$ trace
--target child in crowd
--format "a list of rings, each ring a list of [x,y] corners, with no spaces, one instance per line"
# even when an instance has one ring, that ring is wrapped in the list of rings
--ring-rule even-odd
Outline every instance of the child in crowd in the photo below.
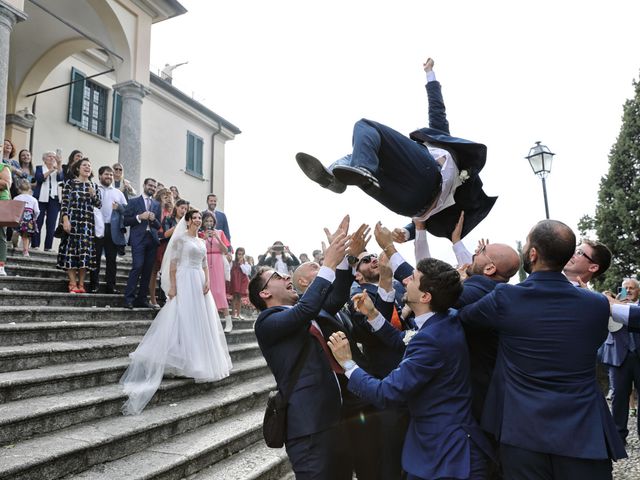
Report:
[[[235,258],[232,264],[231,270],[230,291],[232,298],[232,319],[244,319],[241,314],[242,299],[247,297],[248,293],[248,285],[252,267],[246,260],[245,255],[245,249],[241,247],[237,247],[235,254]]]
[[[38,201],[32,196],[31,185],[28,180],[18,180],[17,183],[18,194],[13,199],[25,202],[25,207],[20,225],[17,229],[17,234],[13,238],[13,247],[17,247],[19,237],[22,237],[22,242],[23,256],[29,257],[29,248],[32,236],[37,233],[37,229],[36,220],[40,213]]]

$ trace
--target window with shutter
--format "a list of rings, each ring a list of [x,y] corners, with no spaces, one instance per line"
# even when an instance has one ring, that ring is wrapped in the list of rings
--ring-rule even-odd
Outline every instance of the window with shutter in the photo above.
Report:
[[[72,67],[71,74],[71,80],[69,100],[68,122],[74,125],[82,126],[83,114],[85,80],[86,75],[78,70]]]
[[[69,103],[69,109],[68,122],[92,133],[105,137],[106,133],[107,111],[107,89],[87,79],[85,74],[72,67]]]
[[[186,171],[191,174],[202,177],[203,175],[203,139],[191,132],[187,132],[187,148]]]

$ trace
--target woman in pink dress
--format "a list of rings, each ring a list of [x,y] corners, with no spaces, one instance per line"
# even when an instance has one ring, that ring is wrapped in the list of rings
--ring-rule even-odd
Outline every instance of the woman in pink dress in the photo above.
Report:
[[[210,212],[205,212],[203,216],[203,224],[202,238],[205,240],[207,253],[207,262],[209,270],[210,284],[210,288],[218,310],[225,319],[225,332],[230,332],[232,329],[232,320],[229,312],[228,303],[226,295],[226,285],[223,256],[227,254],[230,244],[223,231],[215,229],[216,219]]]

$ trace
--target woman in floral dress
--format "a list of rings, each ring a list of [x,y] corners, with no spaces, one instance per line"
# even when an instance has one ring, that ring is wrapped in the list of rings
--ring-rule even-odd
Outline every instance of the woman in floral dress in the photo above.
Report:
[[[89,178],[91,174],[91,164],[88,158],[84,158],[72,165],[70,169],[72,178],[64,182],[62,190],[61,219],[65,234],[61,241],[58,252],[57,267],[66,270],[69,280],[69,293],[85,293],[84,282],[86,271],[95,269],[95,236],[94,207],[100,208],[101,204],[100,190]]]

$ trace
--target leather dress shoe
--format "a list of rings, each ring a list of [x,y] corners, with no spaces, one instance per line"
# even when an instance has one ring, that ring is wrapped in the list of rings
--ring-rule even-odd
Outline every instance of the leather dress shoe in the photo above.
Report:
[[[346,189],[346,185],[338,180],[329,170],[325,168],[319,160],[312,156],[301,152],[296,154],[296,160],[303,173],[309,178],[324,188],[326,188],[336,193],[343,193]]]
[[[134,308],[133,304],[127,303],[124,306],[125,308],[130,309],[130,310]]]
[[[372,191],[380,191],[380,185],[378,179],[370,172],[364,168],[344,165],[338,165],[334,167],[333,172],[334,176],[341,182],[347,185],[354,185],[360,187],[368,193],[372,193]]]

